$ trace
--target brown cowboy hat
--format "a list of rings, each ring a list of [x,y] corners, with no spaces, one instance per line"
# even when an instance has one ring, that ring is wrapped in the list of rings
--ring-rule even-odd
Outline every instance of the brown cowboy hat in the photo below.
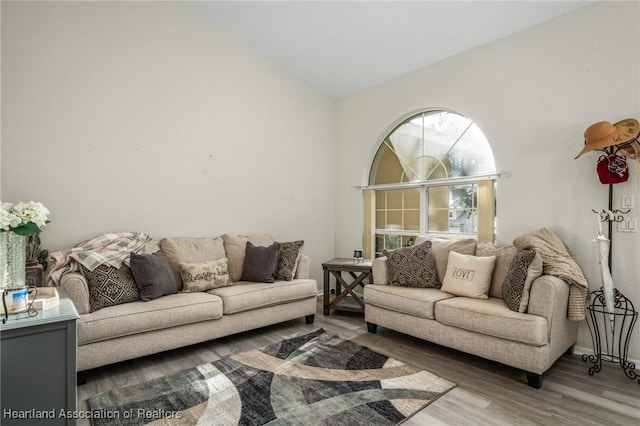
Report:
[[[597,149],[600,149],[629,142],[637,138],[640,134],[640,124],[637,119],[630,118],[618,122],[612,125],[610,122],[606,121],[597,122],[588,127],[584,133],[585,141],[585,145],[581,152],[574,158],[577,158],[587,152]]]

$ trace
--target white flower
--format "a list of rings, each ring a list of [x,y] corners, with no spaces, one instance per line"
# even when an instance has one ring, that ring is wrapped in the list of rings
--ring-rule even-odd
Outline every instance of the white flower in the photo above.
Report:
[[[5,231],[12,231],[20,235],[27,236],[38,232],[43,229],[45,225],[49,222],[48,217],[50,213],[48,209],[41,203],[32,201],[28,202],[21,202],[14,205],[10,203],[0,201],[0,232]]]
[[[17,215],[10,211],[5,210],[4,204],[0,210],[0,230],[4,231],[8,231],[17,226],[21,224],[21,219]]]
[[[46,224],[48,220],[49,211],[42,203],[30,201],[29,203],[21,202],[13,206],[13,211],[21,220],[24,225],[30,222],[35,223],[39,228],[43,228]]]

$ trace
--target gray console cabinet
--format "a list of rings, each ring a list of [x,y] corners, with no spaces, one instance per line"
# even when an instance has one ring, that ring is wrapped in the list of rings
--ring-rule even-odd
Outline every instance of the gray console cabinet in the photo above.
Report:
[[[0,422],[3,426],[8,425],[74,425],[76,421],[76,350],[77,346],[76,329],[77,311],[62,289],[58,289],[60,298],[59,305],[38,311],[36,316],[31,317],[26,313],[9,315],[8,321],[0,326],[0,388]]]

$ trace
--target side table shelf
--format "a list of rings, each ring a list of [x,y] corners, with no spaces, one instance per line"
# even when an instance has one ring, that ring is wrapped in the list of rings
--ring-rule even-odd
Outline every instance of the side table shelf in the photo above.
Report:
[[[582,354],[582,360],[592,364],[588,371],[590,376],[601,371],[602,361],[618,363],[628,378],[636,381],[640,384],[640,376],[635,371],[635,364],[628,361],[628,351],[631,336],[638,314],[630,300],[615,288],[614,301],[614,313],[607,312],[604,295],[602,289],[591,293],[592,301],[587,310],[589,314],[587,321],[593,344],[594,354]]]
[[[346,258],[334,258],[322,264],[324,275],[323,303],[324,315],[330,315],[331,310],[338,310],[364,313],[364,303],[354,289],[359,286],[364,287],[365,281],[372,282],[372,260],[366,259],[356,262],[352,259]],[[330,289],[331,276],[335,277],[336,285],[336,292],[335,297],[331,298]],[[346,272],[347,276],[343,277],[342,272]],[[346,282],[345,278],[351,280]]]

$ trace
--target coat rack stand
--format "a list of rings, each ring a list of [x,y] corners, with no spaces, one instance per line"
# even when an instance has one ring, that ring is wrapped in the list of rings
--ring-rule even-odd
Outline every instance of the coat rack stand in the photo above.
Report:
[[[601,286],[600,290],[591,292],[591,303],[587,308],[588,314],[587,323],[591,336],[594,350],[594,354],[582,354],[582,360],[592,364],[588,371],[590,376],[601,371],[603,361],[619,364],[628,378],[640,384],[640,376],[635,371],[635,364],[628,361],[628,352],[631,335],[638,316],[634,306],[628,298],[614,288],[614,312],[610,312],[607,308],[603,289]],[[600,215],[600,221],[608,223],[608,237],[610,244],[608,259],[609,270],[612,271],[612,251],[613,223],[622,222],[625,215],[631,210],[613,210],[613,185],[609,183],[609,191],[608,210],[597,211],[593,210],[593,212]],[[602,150],[608,154],[618,152],[612,148],[611,150]]]

